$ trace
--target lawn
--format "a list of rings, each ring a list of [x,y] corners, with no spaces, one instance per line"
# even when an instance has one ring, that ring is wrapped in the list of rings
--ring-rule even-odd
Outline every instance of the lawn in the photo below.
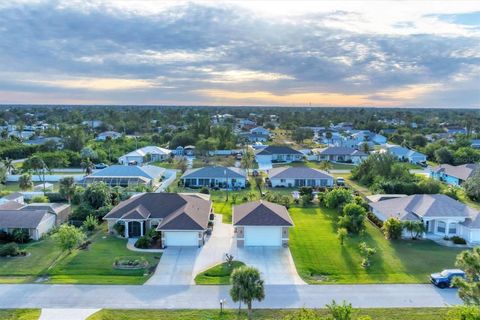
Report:
[[[227,262],[219,264],[207,270],[202,272],[195,277],[195,283],[205,285],[213,285],[217,284],[226,285],[230,284],[230,277],[233,270],[246,264],[239,261],[233,261],[230,267]]]
[[[123,270],[115,269],[113,265],[115,258],[124,256],[133,257],[143,257],[147,259],[151,267],[154,267],[159,261],[161,253],[152,253],[134,252],[127,249],[126,244],[127,240],[108,235],[106,234],[105,230],[101,230],[92,236],[92,243],[87,250],[76,250],[69,255],[60,260],[49,272],[50,278],[49,283],[70,283],[93,284],[143,284],[149,277],[149,275],[143,275],[149,270]]]
[[[0,258],[0,283],[17,283],[30,282],[40,275],[45,274],[49,266],[61,255],[61,251],[50,238],[49,239],[35,242],[20,246],[24,249],[31,255],[25,257],[5,258]]]
[[[186,320],[244,320],[248,318],[244,312],[239,316],[237,310],[227,309],[222,314],[217,310],[114,310],[104,309],[89,317],[88,320],[175,320],[179,319]],[[353,313],[353,319],[363,316],[369,315],[372,320],[443,320],[449,308],[390,308],[388,309],[355,309]],[[268,309],[253,310],[253,318],[259,320],[280,320],[296,311],[297,310],[285,309],[276,310]],[[324,309],[319,309],[315,311],[321,316],[327,316],[328,312]]]
[[[379,229],[368,223],[366,233],[363,237],[357,236],[350,237],[342,247],[336,236],[336,223],[337,215],[336,211],[318,207],[310,208],[291,208],[290,212],[296,226],[291,229],[290,246],[297,270],[302,278],[310,284],[333,283],[427,283],[429,274],[446,268],[453,267],[456,256],[461,250],[440,246],[431,241],[425,240],[409,241],[405,240],[395,241],[387,241]],[[361,258],[358,252],[358,244],[364,240],[378,251],[372,258],[372,266],[366,270],[360,266]]]
[[[0,319],[5,320],[38,320],[40,316],[41,310],[39,309],[0,309]]]

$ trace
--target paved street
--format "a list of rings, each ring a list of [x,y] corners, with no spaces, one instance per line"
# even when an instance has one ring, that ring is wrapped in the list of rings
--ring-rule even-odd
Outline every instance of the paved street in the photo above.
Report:
[[[227,298],[227,308],[236,308],[235,304],[229,299],[228,286],[182,286],[178,285],[162,286],[139,286],[75,285],[11,284],[13,285],[0,285],[0,308],[46,308],[69,309],[116,308],[125,309],[134,308],[157,309],[211,309],[218,308],[219,299]],[[333,300],[340,301],[345,300],[351,302],[354,307],[439,307],[457,304],[461,303],[454,289],[437,289],[430,285],[319,285],[315,286],[297,285],[266,285],[266,298],[263,302],[254,304],[255,307],[268,308],[298,308],[302,307],[315,308],[323,307]]]

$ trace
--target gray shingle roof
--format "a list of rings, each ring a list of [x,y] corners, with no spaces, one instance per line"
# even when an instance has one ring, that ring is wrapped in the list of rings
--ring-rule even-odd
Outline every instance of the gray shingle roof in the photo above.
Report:
[[[255,153],[258,155],[263,155],[282,154],[289,154],[302,155],[302,153],[290,147],[286,146],[268,146]]]
[[[29,210],[25,211],[21,210],[0,210],[0,228],[26,228],[31,229],[35,228],[45,219],[52,214],[45,210],[35,210],[31,211]]]
[[[366,156],[368,155],[364,152],[354,149],[355,148],[341,147],[334,146],[332,147],[328,147],[320,151],[319,154],[324,155],[349,155],[362,156]]]
[[[247,176],[245,171],[242,169],[233,167],[213,166],[206,167],[198,168],[188,170],[182,175],[181,179],[188,178],[226,178],[225,171],[226,169],[228,178],[242,178],[246,179]]]
[[[333,176],[329,175],[327,172],[312,168],[308,167],[277,167],[279,168],[274,168],[270,170],[268,175],[270,179],[333,179]]]
[[[410,220],[414,216],[422,218],[427,217],[456,217],[475,218],[479,212],[445,195],[439,194],[430,195],[426,194],[421,194],[410,196],[370,203],[370,206],[378,211],[383,215],[387,217],[395,217],[406,220]]]
[[[457,166],[453,166],[448,164],[443,164],[433,169],[434,172],[439,173],[443,173],[453,177],[455,177],[465,181],[466,180],[473,174],[478,167],[478,165],[476,164],[466,164]]]
[[[150,179],[154,179],[159,178],[164,174],[165,169],[160,167],[148,165],[144,166],[135,166],[117,165],[113,165],[106,168],[96,172],[90,175],[89,177],[142,177]]]
[[[207,226],[211,209],[211,202],[194,195],[187,195],[172,193],[144,193],[124,201],[111,210],[103,219],[144,219],[148,218],[153,219],[164,219],[158,227],[160,230],[205,230]]]
[[[25,205],[15,201],[7,201],[0,204],[0,210],[16,210],[21,208]]]
[[[266,201],[260,200],[261,201],[250,202],[233,207],[233,224],[240,226],[293,226],[293,222],[288,211],[284,206]]]
[[[3,199],[10,200],[15,200],[19,198],[22,198],[23,196],[23,194],[19,192],[15,192],[13,193],[12,193],[3,197]]]

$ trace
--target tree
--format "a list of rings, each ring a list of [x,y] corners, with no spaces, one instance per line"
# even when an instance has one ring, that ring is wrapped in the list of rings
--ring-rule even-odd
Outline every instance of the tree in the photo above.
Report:
[[[454,157],[452,153],[448,147],[442,147],[434,151],[435,160],[439,163],[444,164],[452,164],[454,161]]]
[[[251,150],[247,147],[246,147],[241,160],[241,167],[244,168],[247,172],[248,175],[248,170],[252,167],[253,163],[253,154]]]
[[[480,200],[480,168],[477,168],[473,174],[473,175],[468,178],[463,185],[464,190],[468,197],[472,199],[477,201]]]
[[[393,217],[390,217],[383,223],[382,230],[386,239],[393,240],[400,239],[402,235],[403,227],[403,225],[401,221],[397,218]]]
[[[230,295],[233,301],[247,304],[248,310],[248,318],[252,320],[252,302],[255,300],[262,301],[265,297],[264,286],[264,282],[261,278],[260,273],[256,268],[246,266],[242,266],[233,270],[231,277],[232,288],[230,290]]]
[[[312,129],[306,128],[297,127],[293,132],[292,135],[293,140],[298,143],[302,143],[305,139],[311,139],[313,136],[314,134]]]
[[[339,217],[339,221],[338,223],[339,227],[347,229],[350,233],[357,234],[365,228],[365,219],[367,215],[365,208],[355,203],[349,203],[343,207],[343,215]]]
[[[409,232],[410,232],[411,238],[412,240],[415,239],[419,238],[421,234],[426,230],[422,221],[416,221],[408,220],[404,222],[403,223],[403,228]]]
[[[88,203],[92,208],[97,209],[101,207],[107,206],[111,205],[111,191],[107,184],[103,182],[96,182],[89,185],[84,191],[83,196],[84,201]]]
[[[93,171],[94,165],[90,158],[84,158],[86,159],[82,159],[81,166],[85,171],[86,176],[87,175],[90,175]]]
[[[337,208],[345,203],[347,203],[351,201],[353,197],[351,191],[345,188],[335,188],[325,194],[324,199],[325,206],[328,208]]]
[[[93,160],[98,158],[98,154],[91,148],[89,147],[85,147],[80,151],[80,155],[82,159],[88,159]]]
[[[85,231],[86,230],[91,232],[95,230],[98,226],[98,220],[92,215],[88,215],[82,225]]]
[[[370,260],[372,256],[376,253],[376,249],[368,246],[366,243],[367,242],[362,242],[359,244],[359,248],[360,254],[363,258],[361,263],[362,267],[367,268],[370,266]]]
[[[463,270],[466,275],[466,279],[460,278],[455,278],[453,282],[454,285],[458,286],[459,290],[458,293],[461,299],[468,305],[473,305],[480,306],[480,247],[477,246],[471,250],[467,250],[460,253],[457,257],[456,262],[456,266]]]
[[[69,204],[71,203],[71,200],[75,193],[76,188],[75,183],[73,177],[65,177],[59,180],[59,191],[60,195],[66,199],[67,199]]]
[[[80,229],[75,227],[71,225],[64,224],[59,227],[58,231],[57,231],[52,237],[63,250],[68,250],[69,254],[76,247],[84,241],[86,237],[84,233]]]
[[[187,169],[188,167],[187,162],[185,158],[181,158],[183,159],[178,160],[175,164],[176,169],[180,170],[183,174]]]
[[[344,242],[348,235],[348,230],[345,228],[339,228],[337,231],[337,237],[339,240],[342,247],[344,243]]]
[[[260,176],[256,176],[255,179],[255,184],[260,193],[261,195],[262,193],[262,187],[264,183],[264,181],[262,177]]]
[[[321,161],[318,166],[319,169],[322,170],[329,172],[330,169],[332,169],[332,164],[330,162],[326,161]]]
[[[19,179],[19,186],[22,191],[24,191],[32,188],[33,187],[32,176],[28,173],[24,173]]]
[[[25,160],[22,166],[25,169],[32,169],[43,183],[43,190],[44,194],[46,192],[45,187],[46,180],[45,179],[45,174],[48,169],[45,163],[41,157],[37,155],[35,155]]]
[[[12,170],[16,169],[15,168],[14,163],[13,165],[13,160],[7,157],[2,162],[7,173],[7,174],[11,174]]]

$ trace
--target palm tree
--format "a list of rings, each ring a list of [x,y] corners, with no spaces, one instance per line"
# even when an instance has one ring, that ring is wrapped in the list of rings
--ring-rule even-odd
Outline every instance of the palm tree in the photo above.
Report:
[[[261,301],[265,298],[264,283],[260,276],[260,272],[255,268],[246,266],[243,266],[233,270],[231,277],[232,288],[230,290],[230,296],[234,302],[240,302],[239,307],[239,311],[242,302],[247,304],[248,310],[248,318],[252,320],[252,302],[255,300]]]
[[[11,174],[11,171],[15,168],[13,162],[13,160],[7,157],[7,158],[2,161],[3,164],[8,174]]]
[[[75,183],[73,177],[65,177],[59,180],[59,193],[64,197],[67,199],[69,204],[71,203],[71,199],[74,195],[75,193]]]
[[[82,168],[84,168],[86,176],[92,173],[94,165],[93,164],[90,159],[88,157],[83,160],[82,160],[81,164]]]
[[[28,173],[26,173],[19,177],[19,188],[23,191],[30,189],[33,185],[32,180],[32,176]]]
[[[248,170],[252,167],[253,159],[253,155],[251,151],[247,148],[245,148],[245,151],[241,160],[241,167],[245,169],[246,169],[248,175]]]
[[[332,164],[330,162],[326,161],[321,161],[319,165],[319,169],[322,170],[329,172],[330,169],[332,169]]]

